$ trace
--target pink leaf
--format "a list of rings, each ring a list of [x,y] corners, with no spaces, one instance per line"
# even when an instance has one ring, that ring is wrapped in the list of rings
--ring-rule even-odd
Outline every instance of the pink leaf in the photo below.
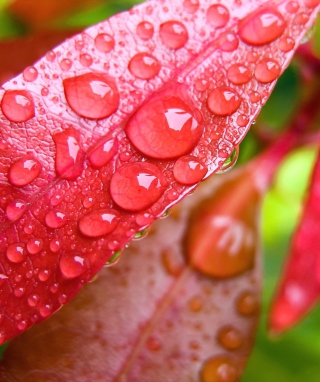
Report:
[[[4,85],[1,91],[1,156],[0,217],[2,225],[1,242],[1,317],[0,340],[5,341],[50,315],[69,300],[138,232],[142,231],[194,188],[200,180],[218,170],[241,140],[275,85],[275,81],[294,53],[292,42],[298,43],[315,18],[319,1],[281,1],[274,4],[260,0],[230,5],[227,1],[217,4],[204,0],[200,3],[159,1],[152,0],[86,30],[53,50],[26,72]],[[185,178],[181,174],[181,161],[186,165],[185,156],[192,157],[189,167],[196,161],[202,170]],[[86,224],[92,218],[102,236],[94,237],[91,230],[82,229]],[[117,142],[118,154],[110,154],[110,141]],[[97,150],[110,160],[99,160]],[[144,28],[155,33],[146,34]]]

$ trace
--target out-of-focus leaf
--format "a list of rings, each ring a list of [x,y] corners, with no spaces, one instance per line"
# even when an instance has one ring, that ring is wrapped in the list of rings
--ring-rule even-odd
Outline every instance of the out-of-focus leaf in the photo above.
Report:
[[[213,197],[217,188],[227,187],[234,174],[230,174],[219,179],[214,179],[185,200],[170,216],[156,223],[147,237],[140,241],[133,242],[123,255],[123,259],[114,267],[103,269],[96,281],[88,285],[76,299],[49,320],[35,327],[11,342],[5,352],[1,367],[1,381],[40,382],[44,381],[53,382],[72,380],[79,382],[90,381],[185,382],[190,381],[238,381],[252,345],[257,319],[260,284],[260,258],[256,255],[253,268],[234,278],[218,279],[209,277],[191,268],[186,261],[185,244],[190,218],[197,210],[200,203]]]

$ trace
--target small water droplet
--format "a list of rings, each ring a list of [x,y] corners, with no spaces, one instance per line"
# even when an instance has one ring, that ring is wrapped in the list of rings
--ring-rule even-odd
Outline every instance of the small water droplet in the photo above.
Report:
[[[49,228],[53,228],[54,229],[59,228],[63,226],[67,223],[68,220],[65,214],[61,212],[57,211],[51,211],[46,214],[45,219],[46,224]]]
[[[19,322],[17,326],[18,330],[22,331],[26,329],[27,327],[27,321],[23,320]]]
[[[277,61],[273,59],[267,58],[260,60],[256,65],[254,74],[257,80],[261,83],[266,84],[264,83],[269,83],[277,79],[280,75],[281,71],[281,67]]]
[[[38,76],[38,72],[36,68],[33,66],[28,66],[23,72],[23,76],[24,80],[28,82],[32,82],[36,80]]]
[[[119,206],[127,210],[134,211],[139,211],[148,208],[160,198],[164,191],[165,180],[162,175],[161,171],[155,165],[143,162],[137,162],[133,164],[128,164],[121,167],[115,172],[111,179],[110,190],[112,198]]]
[[[55,253],[59,251],[60,251],[61,247],[61,244],[59,240],[51,240],[50,243],[50,250]]]
[[[99,51],[104,53],[108,53],[114,49],[115,41],[114,43],[114,38],[110,35],[106,33],[101,33],[97,35],[94,42],[96,47]]]
[[[77,277],[81,275],[88,269],[88,265],[86,259],[82,256],[78,254],[75,254],[65,253],[61,256],[59,264],[61,272],[64,277],[68,279],[72,279]]]
[[[150,225],[154,220],[154,219],[151,214],[146,213],[136,214],[136,223],[140,226],[142,227]]]
[[[23,296],[25,292],[25,288],[21,287],[16,287],[14,290],[14,295],[17,297],[21,297]]]
[[[240,85],[248,83],[251,79],[252,75],[250,71],[245,65],[241,64],[233,64],[227,71],[227,77],[233,84]]]
[[[214,4],[208,8],[206,17],[208,22],[211,26],[215,28],[219,28],[223,27],[228,23],[230,16],[228,9],[223,5],[219,4]]]
[[[1,108],[4,115],[9,121],[14,122],[25,122],[34,117],[35,113],[35,108],[33,99],[30,93],[26,90],[7,90],[4,94],[1,103]]]
[[[188,304],[190,311],[195,312],[200,312],[202,310],[203,306],[203,301],[201,297],[199,296],[195,296],[189,300]]]
[[[25,260],[26,256],[26,254],[24,244],[20,243],[16,243],[9,245],[8,249],[7,247],[6,255],[9,261],[13,262],[14,263],[19,263]]]
[[[287,12],[291,13],[292,14],[296,13],[298,11],[299,7],[299,3],[295,1],[291,1],[286,4],[286,8]]]
[[[80,40],[76,40],[78,41],[75,41],[75,48],[77,51],[81,51],[84,47],[85,45],[84,41]]]
[[[254,103],[256,103],[260,101],[261,99],[261,97],[259,93],[254,91],[254,92],[249,93],[249,97],[251,102]]]
[[[176,161],[174,165],[173,171],[174,177],[178,182],[183,184],[190,185],[195,184],[201,181],[207,173],[207,169],[205,165],[200,160],[195,157],[191,156],[183,156]]]
[[[243,337],[239,330],[238,330],[231,326],[224,326],[218,331],[217,335],[217,339],[221,346],[222,346],[227,350],[233,351],[238,349],[242,346],[243,342]]]
[[[170,250],[166,250],[162,253],[161,257],[163,265],[168,274],[172,276],[178,276],[182,272],[184,264],[182,258],[180,258],[176,255]]]
[[[148,227],[143,230],[139,232],[134,235],[133,240],[137,241],[138,240],[145,238],[148,234],[150,230],[150,227]]]
[[[44,87],[41,89],[41,94],[42,96],[46,96],[50,93],[49,92],[48,88]]]
[[[202,368],[201,373],[201,382],[234,382],[238,381],[239,374],[235,365],[231,358],[223,355],[218,355],[220,356],[215,356],[205,361]]]
[[[182,48],[187,42],[189,38],[187,29],[181,22],[177,21],[168,21],[160,25],[160,30],[159,34],[162,42],[167,48],[176,50]]]
[[[196,12],[199,8],[199,0],[184,0],[183,5],[184,8],[187,13],[192,14]]]
[[[8,176],[9,182],[13,185],[18,187],[22,187],[27,185],[37,178],[41,170],[41,166],[38,161],[30,157],[25,157],[20,159],[13,163],[9,170]]]
[[[78,131],[72,128],[70,128],[65,131],[54,135],[53,138],[56,148],[55,168],[58,176],[64,179],[73,180],[80,176],[83,170],[84,152],[81,147],[79,143],[80,139]]]
[[[139,38],[145,41],[146,41],[152,38],[154,33],[154,29],[153,25],[150,22],[144,21],[142,22],[141,22],[137,25],[136,32]]]
[[[28,304],[30,307],[34,307],[37,306],[40,300],[40,297],[36,294],[34,294],[29,296],[27,302],[28,300]]]
[[[131,74],[138,78],[147,80],[153,78],[157,76],[160,70],[161,66],[159,62],[156,58],[149,54],[145,53],[139,53],[132,57],[129,63],[128,67]]]
[[[46,281],[50,278],[51,272],[50,270],[44,269],[42,270],[40,270],[38,274],[38,277],[41,282],[45,282]]]
[[[239,114],[236,121],[238,125],[238,126],[242,127],[246,126],[249,122],[249,118],[245,115],[241,114]]]
[[[28,204],[24,201],[20,200],[16,200],[9,203],[6,208],[6,213],[7,217],[10,221],[14,221],[19,219],[23,214],[26,209],[27,205]]]
[[[112,257],[107,261],[104,267],[109,267],[114,265],[118,263],[119,262],[121,257],[123,253],[123,250],[120,250],[116,251]]]
[[[279,49],[284,52],[288,52],[292,50],[295,46],[295,42],[292,38],[287,36],[283,36],[279,41]]]
[[[50,292],[54,294],[58,292],[59,288],[59,284],[56,283],[50,286]]]
[[[231,88],[227,87],[219,87],[212,90],[208,97],[207,102],[208,107],[211,112],[216,115],[221,116],[228,116],[234,113],[240,106],[242,100],[237,92]]]
[[[81,54],[80,57],[80,63],[85,67],[90,67],[92,65],[93,61],[92,56],[86,53],[85,54]]]
[[[320,0],[304,0],[304,2],[307,7],[312,9],[319,5],[320,1]]]
[[[146,342],[146,344],[149,350],[153,351],[157,351],[161,349],[162,345],[159,339],[153,336],[149,336]]]
[[[183,85],[173,85],[173,86],[155,95],[151,98],[140,108],[135,113],[129,121],[126,127],[126,133],[133,144],[142,152],[148,156],[155,158],[165,159],[178,157],[182,155],[188,154],[194,149],[200,138],[203,130],[202,117],[198,109],[192,106],[191,100],[186,99],[187,88]]]
[[[27,244],[27,249],[29,253],[33,255],[37,254],[42,251],[43,245],[43,240],[41,239],[30,239]]]
[[[45,318],[49,316],[52,312],[52,306],[49,304],[45,304],[47,305],[44,305],[39,308],[39,312],[42,317]]]
[[[218,41],[218,45],[222,51],[227,52],[232,52],[237,49],[239,44],[239,40],[235,33],[229,32],[225,32],[227,33],[222,34],[219,39]]]
[[[96,168],[100,168],[104,166],[114,157],[118,150],[118,143],[117,139],[105,137],[96,144],[92,150],[89,155],[89,160],[92,166]]]
[[[199,78],[200,79],[196,79],[194,83],[195,90],[199,92],[203,92],[208,89],[209,84],[207,80]]]
[[[119,103],[119,93],[114,80],[104,74],[98,73],[87,73],[74,77],[68,78],[63,81],[64,90],[67,102],[72,110],[79,115],[85,118],[94,119],[100,119],[108,117],[118,109]]]
[[[242,20],[239,24],[239,36],[241,40],[248,44],[257,46],[261,46],[272,42],[278,38],[282,35],[286,27],[286,23],[282,15],[275,8],[271,7],[266,7],[268,8],[260,9],[250,14]]]
[[[50,51],[46,54],[46,58],[49,62],[53,62],[56,58],[56,56],[55,52],[51,51]]]
[[[71,69],[72,65],[72,61],[69,59],[62,59],[60,63],[60,67],[63,71],[67,71]]]
[[[111,233],[117,226],[120,217],[120,213],[113,209],[101,209],[89,213],[81,218],[79,222],[79,228],[82,234],[89,237],[96,237],[105,235]]]
[[[232,169],[236,163],[239,155],[239,146],[235,146],[231,154],[224,163],[220,169],[215,173],[220,174],[221,174],[226,172]]]
[[[236,305],[238,313],[244,316],[251,316],[257,314],[259,309],[259,303],[256,294],[255,294],[251,292],[244,292],[240,294],[241,295],[237,298]]]
[[[8,276],[4,275],[5,274],[0,274],[0,286],[1,286],[6,282],[4,281],[8,280]]]

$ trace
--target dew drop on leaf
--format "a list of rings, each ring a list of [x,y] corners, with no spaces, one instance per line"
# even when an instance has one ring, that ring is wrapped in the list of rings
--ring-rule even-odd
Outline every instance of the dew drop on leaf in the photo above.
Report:
[[[23,72],[23,76],[24,80],[28,82],[32,82],[36,80],[38,76],[38,72],[36,68],[32,66],[28,66]]]
[[[68,78],[63,81],[64,90],[67,102],[72,110],[80,116],[91,119],[100,119],[105,118],[117,111],[119,104],[119,93],[117,88],[113,79],[103,74],[97,73],[87,73],[74,77]]]
[[[140,240],[146,237],[150,231],[150,227],[148,227],[143,230],[135,234],[133,238],[134,241]]]
[[[50,246],[50,250],[55,253],[59,251],[61,247],[61,244],[59,240],[51,240],[49,246]]]
[[[209,95],[207,100],[207,104],[210,111],[214,114],[220,116],[229,116],[239,109],[241,103],[241,99],[239,95],[236,91],[229,87],[219,87],[212,90]]]
[[[162,24],[161,23],[159,35],[162,42],[167,48],[176,50],[182,48],[187,42],[189,38],[187,29],[181,22],[177,21],[169,21]]]
[[[238,381],[239,375],[236,366],[230,357],[226,355],[220,355],[211,358],[206,361],[202,367],[201,372],[201,382],[234,382]]]
[[[258,299],[257,297],[254,293],[247,291],[240,294],[236,302],[237,312],[243,316],[250,316],[254,315],[258,312],[259,306]]]
[[[319,5],[320,0],[304,0],[305,5],[310,8],[312,9]]]
[[[39,295],[35,294],[29,296],[27,302],[28,300],[28,304],[30,307],[34,307],[37,306],[40,300],[40,299]]]
[[[65,225],[67,222],[68,221],[66,216],[64,213],[56,211],[51,211],[46,214],[45,219],[46,224],[49,228],[53,228],[54,229],[59,228]]]
[[[278,38],[282,35],[286,27],[286,23],[282,15],[278,12],[276,8],[270,7],[266,7],[268,8],[260,9],[252,13],[239,22],[239,36],[242,41],[248,44],[257,46],[261,46],[272,42]]]
[[[90,67],[92,65],[93,61],[92,56],[86,53],[85,54],[81,54],[80,57],[80,63],[85,67]]]
[[[7,90],[4,94],[1,103],[1,108],[4,115],[9,121],[14,122],[25,122],[34,117],[35,113],[34,101],[30,93],[26,90]]]
[[[119,250],[117,251],[116,251],[112,257],[107,261],[104,267],[108,267],[116,265],[120,260],[121,257],[123,253],[123,250]]]
[[[239,39],[238,38],[235,34],[231,32],[228,32],[221,35],[218,41],[218,45],[222,51],[227,52],[231,52],[235,51],[238,47],[239,43]]]
[[[52,306],[49,304],[45,304],[47,305],[44,305],[39,308],[39,312],[42,317],[45,318],[49,316],[50,314],[51,316],[52,310]]]
[[[273,59],[267,58],[266,58],[257,62],[255,69],[254,74],[257,80],[261,83],[266,84],[264,83],[269,83],[277,79],[280,75],[281,71],[281,67],[277,61]]]
[[[137,162],[133,164],[128,164],[121,167],[115,172],[111,179],[110,190],[112,198],[119,206],[126,210],[135,211],[139,211],[147,208],[154,204],[163,194],[164,190],[165,181],[159,169],[155,165],[143,162]]]
[[[79,228],[82,234],[89,237],[97,237],[105,235],[112,232],[116,227],[118,223],[120,217],[120,213],[113,209],[102,209],[93,211],[86,215],[81,218],[79,222]]]
[[[117,139],[113,138],[109,138],[107,137],[99,141],[94,147],[91,151],[88,157],[90,162],[92,166],[96,168],[100,168],[104,166],[114,157],[118,150],[118,143]]]
[[[227,71],[227,76],[228,80],[234,84],[239,85],[245,84],[251,80],[252,76],[252,75],[249,69],[245,65],[241,64],[232,64]]]
[[[114,38],[110,35],[106,33],[102,33],[97,35],[94,41],[96,47],[99,51],[104,53],[108,53],[114,49],[115,41],[114,43]]]
[[[220,168],[216,173],[219,174],[221,174],[226,172],[232,169],[235,165],[239,156],[239,146],[237,146],[233,148],[233,150],[231,154]]]
[[[33,255],[37,254],[42,251],[43,245],[43,240],[41,239],[30,239],[27,244],[27,249],[29,253]]]
[[[19,263],[25,260],[26,256],[25,248],[23,243],[15,243],[10,245],[9,245],[8,249],[7,247],[6,255],[9,261],[13,262],[14,263]]]
[[[208,8],[206,17],[209,24],[210,25],[215,28],[219,28],[223,27],[228,23],[230,16],[228,9],[223,5],[219,4],[214,4]]]
[[[159,62],[156,58],[149,54],[145,53],[139,53],[132,57],[129,63],[128,67],[131,74],[138,78],[147,80],[153,78],[157,76],[160,70],[161,66]]]
[[[152,38],[154,33],[154,28],[153,26],[150,22],[144,21],[137,25],[136,32],[138,37],[142,40],[146,41]]]
[[[9,182],[13,185],[18,187],[22,187],[27,185],[37,178],[41,170],[41,167],[38,161],[30,157],[24,157],[13,163],[9,170],[8,176]]]
[[[148,156],[155,158],[165,159],[178,157],[190,153],[194,148],[198,142],[201,136],[203,128],[201,124],[202,118],[198,109],[193,108],[191,102],[185,99],[185,95],[186,88],[182,85],[173,85],[172,87],[157,94],[150,99],[140,108],[136,112],[129,121],[126,127],[126,133],[133,144],[142,152]]]
[[[72,279],[77,277],[81,275],[86,271],[87,267],[86,260],[81,256],[77,254],[64,253],[61,257],[60,260],[59,265],[61,272],[64,277],[68,279]]]
[[[291,13],[292,14],[296,13],[298,11],[299,7],[299,3],[296,1],[291,1],[286,4],[286,8],[287,12]]]
[[[294,41],[291,37],[283,36],[279,41],[279,49],[284,52],[288,52],[292,50],[295,46],[295,42]]]
[[[198,10],[199,6],[199,1],[197,0],[184,0],[183,5],[184,9],[187,13],[192,14],[194,13]]]
[[[71,69],[72,65],[72,61],[69,59],[62,59],[60,63],[60,67],[63,71],[67,71]]]
[[[239,330],[238,330],[231,326],[224,326],[218,331],[217,335],[217,339],[220,345],[223,346],[226,350],[230,350],[230,351],[239,349],[242,345],[244,341],[243,342],[243,337]]]
[[[14,200],[7,205],[6,209],[6,213],[7,217],[10,221],[14,221],[20,218],[23,214],[26,209],[27,205],[28,204],[24,201],[20,200]]]
[[[195,157],[191,156],[182,156],[175,162],[173,170],[174,177],[179,183],[189,185],[195,184],[199,182],[203,179],[207,172],[207,168],[200,160]]]

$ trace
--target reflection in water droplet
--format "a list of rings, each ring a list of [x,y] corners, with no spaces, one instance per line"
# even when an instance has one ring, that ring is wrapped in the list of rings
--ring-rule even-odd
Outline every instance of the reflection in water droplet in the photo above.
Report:
[[[154,28],[153,26],[150,22],[144,21],[137,25],[136,32],[139,38],[145,41],[146,41],[152,38],[154,33]]]
[[[236,366],[230,357],[226,355],[220,355],[211,358],[206,361],[203,366],[201,372],[201,382],[234,382],[238,381],[239,373]]]
[[[303,44],[308,42],[313,36],[315,32],[315,26],[311,26],[307,31],[305,35],[301,41],[300,44]]]
[[[104,74],[98,73],[87,73],[78,76],[65,79],[63,83],[66,99],[71,109],[76,113],[83,117],[91,119],[100,119],[105,118],[114,113],[118,109],[119,103],[119,93],[114,80]]]
[[[199,182],[203,179],[207,172],[207,168],[200,160],[195,157],[191,156],[183,156],[176,161],[174,165],[173,172],[175,180],[182,184],[190,185],[195,184]]]
[[[223,27],[228,23],[230,16],[228,9],[223,5],[219,4],[215,4],[211,6],[210,6],[208,10],[207,11],[207,15],[206,15],[208,23],[213,27],[215,28],[219,28]]]
[[[138,78],[147,80],[153,78],[157,76],[160,70],[161,66],[159,62],[156,58],[149,54],[145,53],[139,53],[132,57],[129,63],[128,67],[131,74]]]
[[[167,48],[176,50],[182,48],[187,42],[189,38],[187,29],[181,22],[177,21],[169,21],[160,25],[160,30],[159,34],[162,42]]]
[[[216,173],[217,174],[221,174],[226,172],[232,169],[236,163],[239,155],[239,146],[235,146],[231,154],[227,159],[222,166]]]
[[[239,349],[242,346],[243,342],[243,338],[242,334],[238,330],[231,326],[225,326],[220,329],[217,334],[217,339],[221,346],[223,346],[226,350],[230,350],[230,351]]]
[[[201,113],[197,109],[192,107],[191,101],[186,99],[187,89],[184,85],[175,85],[161,92],[156,94],[151,98],[140,108],[135,113],[129,121],[126,127],[126,133],[133,144],[142,152],[146,155],[155,158],[165,159],[178,157],[190,153],[194,148],[200,139],[203,129]]]
[[[120,217],[120,213],[113,209],[102,209],[93,211],[86,215],[81,218],[79,222],[79,228],[82,234],[88,237],[96,237],[105,235],[111,233],[117,226]]]
[[[1,103],[1,108],[4,115],[9,121],[14,122],[25,122],[34,117],[35,113],[35,108],[33,99],[31,95],[28,91],[24,90],[7,90],[4,94]]]
[[[210,111],[214,114],[220,116],[228,116],[234,113],[240,106],[242,100],[237,92],[231,88],[227,87],[220,87],[212,90],[209,95],[207,101],[207,105]]]
[[[8,280],[8,276],[4,275],[5,274],[0,274],[0,286],[1,286],[6,282],[4,281]]]
[[[148,208],[160,198],[164,191],[165,180],[160,171],[155,165],[143,162],[137,162],[135,163],[122,166],[115,172],[111,179],[110,190],[112,198],[119,206],[127,210],[134,211],[139,211]]]
[[[269,83],[277,79],[280,75],[281,71],[281,67],[277,61],[273,59],[267,58],[260,60],[256,65],[254,74],[257,80],[261,83],[266,84],[264,83]]]
[[[75,254],[65,253],[61,256],[60,260],[59,265],[62,275],[67,279],[72,279],[77,277],[83,274],[86,270],[88,268],[87,263],[84,257],[78,254]]]
[[[282,15],[278,12],[276,8],[268,7],[269,8],[260,9],[252,13],[243,19],[239,24],[239,36],[241,40],[248,44],[258,46],[264,45],[270,43],[280,37],[283,33],[286,27],[286,23]]]
[[[122,255],[123,254],[123,250],[118,250],[120,251],[116,251],[112,257],[107,261],[104,267],[109,267],[114,265],[118,263],[119,262]]]
[[[106,33],[102,33],[97,35],[94,42],[97,49],[102,52],[107,53],[114,49],[115,41],[114,43],[114,38],[110,35]]]
[[[148,234],[150,230],[150,227],[145,228],[143,231],[142,231],[135,234],[133,240],[137,241],[138,240],[145,238]]]

